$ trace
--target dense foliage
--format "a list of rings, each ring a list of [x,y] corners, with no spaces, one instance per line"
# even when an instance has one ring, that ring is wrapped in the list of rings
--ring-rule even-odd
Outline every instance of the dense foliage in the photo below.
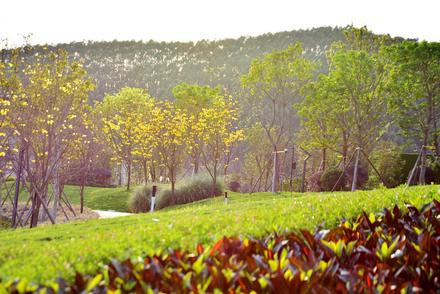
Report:
[[[12,292],[34,291],[43,288],[51,292],[76,292],[87,291],[102,292],[118,290],[125,292],[137,291],[182,292],[213,292],[217,290],[224,292],[248,292],[252,291],[273,293],[286,292],[310,292],[317,293],[337,291],[343,293],[376,291],[395,292],[437,291],[440,287],[440,219],[440,202],[435,200],[419,209],[409,204],[404,211],[397,206],[390,210],[385,209],[379,216],[364,213],[354,221],[346,220],[339,226],[330,230],[317,230],[313,233],[305,229],[297,233],[274,234],[264,239],[242,239],[234,237],[225,237],[208,249],[199,244],[195,253],[176,249],[167,254],[159,254],[148,256],[143,259],[110,262],[101,273],[92,276],[77,274],[73,283],[69,283],[61,279],[54,285],[31,286],[24,281],[5,284],[3,287]]]
[[[344,190],[347,181],[346,177],[348,176],[342,170],[337,168],[332,168],[334,169],[329,169],[324,172],[321,176],[319,181],[319,185],[322,191],[337,191]]]

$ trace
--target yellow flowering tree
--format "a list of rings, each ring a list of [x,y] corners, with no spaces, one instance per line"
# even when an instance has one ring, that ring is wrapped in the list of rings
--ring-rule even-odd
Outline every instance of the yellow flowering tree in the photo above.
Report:
[[[154,132],[157,142],[157,146],[156,150],[159,155],[161,163],[167,169],[169,178],[171,183],[171,187],[172,195],[174,195],[178,169],[182,166],[188,141],[188,118],[185,112],[181,109],[177,107],[171,102],[166,101],[158,104],[160,107],[157,108],[154,118]]]
[[[196,126],[199,119],[199,115],[202,110],[211,106],[215,100],[219,99],[221,91],[219,86],[214,88],[207,86],[194,85],[183,83],[174,87],[172,91],[176,100],[175,102],[178,107],[185,111],[190,121],[189,126],[189,134],[191,143],[188,147],[188,151],[193,168],[193,175],[197,174],[199,170],[200,160],[200,150],[203,146],[203,142],[199,136],[197,131],[191,129]]]
[[[69,60],[66,52],[61,50],[55,51],[46,50],[43,54],[34,53],[26,60],[26,64],[21,64],[21,58],[14,58],[10,61],[6,74],[8,80],[5,84],[9,95],[10,107],[9,117],[10,121],[10,126],[14,131],[14,141],[18,148],[23,150],[23,161],[19,160],[17,164],[22,166],[26,179],[26,184],[31,196],[32,204],[31,227],[36,226],[40,218],[49,217],[51,221],[55,223],[56,210],[59,205],[60,193],[60,170],[76,139],[81,135],[75,127],[83,122],[88,104],[88,94],[94,88],[81,63]],[[55,184],[53,213],[49,212],[47,205],[48,197],[48,188],[51,183]],[[40,216],[41,205],[44,209]]]
[[[126,87],[122,89],[117,93],[113,95],[107,95],[102,102],[96,105],[96,109],[101,117],[101,125],[104,139],[112,151],[113,156],[113,160],[119,164],[124,164],[127,171],[127,190],[129,190],[131,181],[132,165],[140,160],[146,161],[150,158],[154,143],[150,123],[155,105],[154,99],[143,89]]]
[[[244,139],[244,134],[242,130],[237,128],[238,113],[235,102],[231,96],[225,96],[221,99],[216,99],[213,103],[211,107],[203,109],[199,115],[199,119],[196,123],[195,131],[198,133],[203,143],[203,148],[201,148],[202,162],[213,181],[213,186],[216,186],[219,171],[222,161],[225,176],[232,156],[232,149],[237,142]]]

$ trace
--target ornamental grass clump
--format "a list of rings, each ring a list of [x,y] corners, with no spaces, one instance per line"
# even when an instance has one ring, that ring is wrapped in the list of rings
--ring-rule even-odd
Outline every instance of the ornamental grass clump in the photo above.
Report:
[[[140,213],[147,212],[150,210],[151,200],[151,188],[145,185],[136,188],[132,194],[130,196],[128,200],[128,205],[130,212],[136,213]]]
[[[204,176],[199,176],[187,179],[180,185],[175,189],[174,196],[170,190],[164,190],[158,195],[158,199],[157,208],[159,209],[171,206],[190,203],[201,200],[213,197],[222,195],[224,188],[223,183],[219,181],[214,185],[211,178]]]

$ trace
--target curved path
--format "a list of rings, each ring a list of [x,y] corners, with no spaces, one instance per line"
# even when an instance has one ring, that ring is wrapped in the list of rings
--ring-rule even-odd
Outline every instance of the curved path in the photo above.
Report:
[[[113,218],[125,216],[133,215],[132,213],[120,212],[109,210],[92,210],[98,214],[100,219],[109,218]]]

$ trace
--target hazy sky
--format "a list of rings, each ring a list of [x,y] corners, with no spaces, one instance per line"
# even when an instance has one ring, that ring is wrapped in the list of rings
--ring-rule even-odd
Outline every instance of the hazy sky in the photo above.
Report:
[[[252,0],[159,0],[155,1],[127,0],[123,1],[111,0],[0,0],[0,39],[7,37],[12,45],[20,44],[24,34],[32,33],[32,43],[55,43],[88,40],[152,40],[164,41],[177,40],[182,41],[208,39],[234,38],[244,35],[257,35],[265,33],[325,26],[366,25],[376,33],[388,33],[394,36],[412,37],[432,41],[440,41],[440,0],[308,0],[294,1],[272,0],[268,1]]]

